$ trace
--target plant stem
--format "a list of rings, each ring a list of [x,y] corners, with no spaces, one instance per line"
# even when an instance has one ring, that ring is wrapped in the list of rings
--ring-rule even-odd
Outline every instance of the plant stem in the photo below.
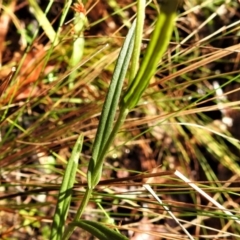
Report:
[[[119,129],[122,125],[129,111],[127,108],[123,107],[120,110],[120,112],[116,122],[115,123],[115,124],[108,139],[103,148],[99,156],[98,163],[97,161],[96,167],[97,169],[100,168],[102,169],[103,161],[104,158],[112,143]]]
[[[79,207],[77,212],[75,216],[73,221],[78,221],[81,217],[90,199],[93,189],[87,188],[84,194],[80,207]],[[68,240],[69,238],[72,234],[75,228],[75,226],[67,226],[65,230],[64,237],[63,235],[63,240]]]
[[[138,0],[137,7],[137,18],[135,35],[134,44],[134,48],[133,53],[131,66],[130,70],[129,85],[131,82],[135,77],[138,69],[139,63],[139,58],[141,50],[142,39],[144,22],[145,16],[145,10],[146,0]]]

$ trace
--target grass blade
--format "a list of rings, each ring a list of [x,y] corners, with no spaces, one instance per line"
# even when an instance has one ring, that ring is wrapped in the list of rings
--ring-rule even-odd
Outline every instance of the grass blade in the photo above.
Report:
[[[71,200],[72,188],[74,184],[76,172],[78,167],[78,162],[80,155],[82,147],[83,139],[83,135],[80,135],[77,140],[74,147],[64,175],[62,184],[59,192],[58,201],[56,208],[52,226],[51,236],[50,239],[53,240],[59,240],[63,237],[62,236],[64,230],[64,226],[66,219]]]
[[[129,81],[130,84],[132,80],[133,80],[136,75],[139,65],[139,55],[140,57],[142,39],[144,23],[145,15],[145,10],[146,0],[138,0],[137,7],[137,18],[136,27],[135,40],[133,54],[131,65]]]
[[[124,96],[122,100],[122,104],[125,108],[132,109],[138,102],[142,94],[147,87],[149,83],[151,78],[154,74],[161,58],[166,50],[171,38],[171,37],[175,23],[176,14],[176,10],[180,0],[173,0],[171,1],[167,1],[161,5],[161,12],[159,16],[153,33],[145,55],[143,61],[137,74],[135,78],[131,83]]]
[[[95,140],[93,147],[92,157],[89,162],[87,176],[88,184],[88,188],[87,188],[80,206],[75,216],[74,221],[78,221],[80,218],[91,196],[92,191],[99,181],[101,176],[104,156],[103,149],[107,151],[104,147],[107,142],[112,130],[114,119],[119,101],[120,96],[122,89],[122,87],[131,57],[134,44],[134,35],[136,23],[135,20],[126,37],[118,58],[113,75],[112,79],[104,104]],[[64,234],[63,239],[69,239],[75,227],[74,225],[69,225],[66,229]]]
[[[127,240],[128,238],[118,233],[104,225],[100,223],[91,221],[83,220],[75,222],[69,224],[75,227],[77,226],[89,232],[96,237],[101,240],[107,240],[111,239],[116,240]]]
[[[53,28],[51,24],[47,18],[45,13],[43,13],[43,12],[39,6],[37,2],[38,1],[33,0],[29,0],[29,3],[33,9],[35,15],[40,25],[44,30],[46,34],[52,43],[54,42],[56,35],[56,33]]]
[[[119,56],[116,64],[112,79],[106,98],[100,120],[93,148],[93,152],[92,157],[89,164],[88,173],[88,180],[89,188],[94,188],[97,184],[100,178],[103,159],[99,159],[99,156],[102,155],[101,151],[104,147],[104,146],[107,141],[112,129],[114,119],[119,101],[120,96],[122,89],[123,82],[126,74],[132,53],[134,42],[134,34],[135,30],[136,22],[134,22],[128,33],[128,34],[123,45]]]

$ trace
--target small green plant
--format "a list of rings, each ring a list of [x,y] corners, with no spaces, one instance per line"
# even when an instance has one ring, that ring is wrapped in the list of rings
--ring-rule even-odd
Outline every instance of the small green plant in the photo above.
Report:
[[[177,10],[178,1],[172,0],[130,1],[88,1],[73,0],[63,1],[2,1],[0,52],[1,69],[0,74],[0,151],[1,189],[0,193],[1,221],[0,239],[69,239],[72,233],[82,240],[94,236],[99,239],[123,239],[139,237],[147,234],[161,238],[201,239],[217,237],[238,239],[240,235],[238,207],[239,200],[238,183],[240,173],[239,162],[239,131],[237,123],[239,118],[239,72],[238,54],[239,50],[239,5],[237,1],[214,0],[210,1],[195,0],[187,1]],[[233,128],[224,126],[221,116],[233,116]],[[148,233],[143,225],[152,228]],[[171,225],[167,219],[176,223]]]
[[[128,113],[138,102],[149,83],[156,70],[158,64],[166,50],[170,41],[176,18],[176,12],[179,1],[174,0],[161,3],[160,13],[157,20],[156,25],[146,52],[138,70],[136,72],[136,64],[139,58],[139,52],[141,40],[141,35],[143,27],[144,11],[145,2],[138,0],[138,6],[141,6],[137,16],[137,20],[138,26],[135,28],[136,23],[134,22],[125,40],[117,61],[110,86],[106,97],[94,143],[92,156],[90,160],[87,175],[88,186],[81,204],[74,218],[76,224],[72,224],[67,227],[64,234],[63,239],[68,239],[77,224],[84,226],[80,218],[91,196],[92,192],[99,182],[101,177],[104,158],[113,140],[124,121]],[[62,230],[56,229],[63,229],[66,216],[66,210],[62,214],[56,211],[55,215],[59,219],[54,221],[53,226],[53,230],[51,239],[62,239]],[[132,73],[129,86],[120,103],[119,102],[122,90],[123,82],[124,81],[132,54],[134,48],[139,49],[134,56],[132,68]],[[108,229],[102,226],[102,232],[105,232],[106,237],[97,236],[101,239],[111,239],[111,234]],[[76,174],[65,174],[63,182],[69,181],[69,177],[74,178]],[[70,199],[64,197],[64,192],[60,191],[60,199],[64,198],[68,207]],[[119,107],[119,113],[116,122],[113,121],[116,117],[117,107]],[[88,221],[88,225],[93,227],[96,223]],[[87,228],[94,235],[96,232],[91,228]],[[114,233],[120,236],[116,239],[125,239],[125,237]],[[63,209],[59,205],[62,200],[59,202],[57,209]],[[72,188],[72,185],[67,187]]]

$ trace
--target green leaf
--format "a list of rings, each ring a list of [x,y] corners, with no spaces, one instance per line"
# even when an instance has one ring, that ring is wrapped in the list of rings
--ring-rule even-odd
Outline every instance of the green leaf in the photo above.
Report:
[[[102,156],[100,160],[99,157],[107,153],[100,152],[103,150],[106,143],[109,137],[113,127],[114,120],[119,102],[119,99],[122,91],[122,87],[126,74],[132,54],[134,43],[134,35],[136,24],[135,20],[127,35],[119,55],[114,71],[111,83],[104,103],[98,128],[93,148],[93,152],[92,157],[89,164],[88,171],[88,185],[90,189],[94,188],[97,184],[101,176],[103,160],[103,157]]]
[[[80,206],[75,216],[74,221],[77,221],[81,216],[91,196],[92,191],[99,181],[102,173],[102,168],[104,157],[107,151],[113,137],[111,137],[114,120],[119,102],[120,94],[121,96],[123,82],[125,78],[129,63],[131,58],[134,45],[134,35],[136,24],[135,20],[127,35],[119,55],[115,68],[111,83],[104,104],[95,140],[94,142],[92,158],[90,160],[87,173],[88,187],[85,193]],[[64,240],[69,238],[74,230],[75,226],[69,224],[65,231],[63,238]]]
[[[101,240],[128,240],[128,238],[115,231],[108,227],[100,223],[86,220],[79,220],[81,221],[74,222],[68,225],[71,225],[75,227],[77,226],[87,231],[96,237]]]
[[[59,192],[58,201],[55,212],[52,227],[50,240],[60,240],[62,237],[64,231],[64,227],[69,208],[71,200],[72,194],[72,188],[74,184],[75,180],[76,173],[78,168],[78,162],[80,155],[82,147],[83,139],[83,135],[81,134],[78,138],[75,144],[69,161],[66,168],[64,175],[62,184]]]
[[[147,48],[146,52],[139,70],[136,76],[132,81],[125,94],[122,100],[121,105],[125,108],[132,109],[138,102],[142,95],[142,94],[147,87],[149,83],[157,68],[158,64],[167,48],[169,44],[175,24],[176,14],[176,10],[180,0],[172,0],[170,1],[164,1],[161,7],[161,12],[159,16],[153,33],[149,44]]]
[[[130,84],[136,75],[139,65],[139,58],[141,50],[142,42],[143,31],[144,25],[145,14],[145,10],[146,0],[138,0],[137,3],[137,16],[136,27],[134,45],[133,56],[132,56],[130,73],[129,82]]]
[[[87,20],[86,16],[82,13],[78,13],[77,11],[74,16],[74,29],[73,27],[74,33],[74,38],[73,45],[70,62],[69,63],[70,70],[78,65],[81,60],[84,52],[84,46],[85,42],[84,37],[83,31],[84,32],[85,25],[87,25]],[[74,86],[74,82],[77,76],[79,69],[71,72],[71,73],[68,80],[69,82],[69,87],[71,90]]]
[[[39,6],[37,2],[38,1],[33,0],[29,0],[29,3],[32,8],[33,11],[35,16],[38,21],[40,25],[44,30],[46,34],[52,43],[53,43],[56,37],[56,33],[51,24],[46,16],[46,13],[43,13],[43,12]],[[58,40],[57,41],[58,43]]]

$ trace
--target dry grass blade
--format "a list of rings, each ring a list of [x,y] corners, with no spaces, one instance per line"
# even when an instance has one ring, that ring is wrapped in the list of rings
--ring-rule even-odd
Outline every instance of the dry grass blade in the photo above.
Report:
[[[202,60],[195,63],[193,63],[179,71],[168,76],[160,80],[157,84],[163,83],[177,77],[192,71],[207,64],[222,58],[227,56],[231,54],[239,52],[240,47],[240,43],[235,45],[224,49],[218,50],[210,55],[210,56],[207,55],[206,57],[202,56],[203,59]],[[154,84],[156,84],[155,82]]]
[[[14,74],[16,71],[16,67],[12,67],[11,71],[5,78],[5,79],[0,82],[0,97],[2,97],[2,96],[5,92],[8,87],[9,87]]]
[[[219,209],[223,211],[226,215],[230,216],[230,220],[231,219],[235,221],[239,224],[240,224],[240,219],[237,217],[236,217],[229,211],[223,206],[220,204],[207,194],[200,188],[194,183],[191,181],[181,173],[179,171],[175,171],[175,173],[174,174],[189,185],[190,186],[198,192],[208,200]]]

